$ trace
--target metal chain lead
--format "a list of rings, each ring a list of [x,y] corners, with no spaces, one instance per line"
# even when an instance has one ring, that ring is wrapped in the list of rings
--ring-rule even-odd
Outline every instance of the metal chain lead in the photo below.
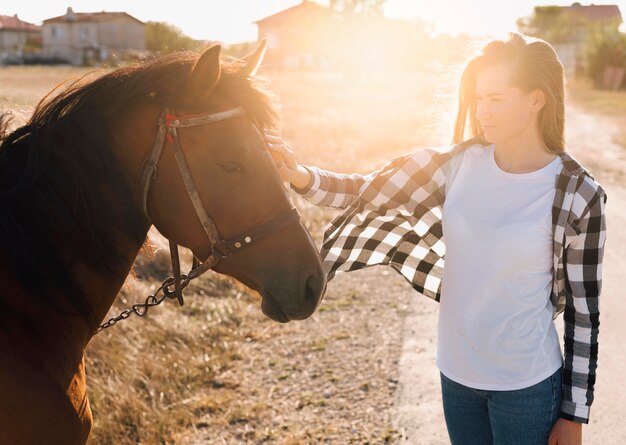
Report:
[[[145,316],[150,308],[159,305],[166,299],[177,299],[175,288],[173,289],[175,280],[174,277],[168,277],[162,284],[153,294],[148,296],[143,303],[138,303],[134,304],[128,309],[124,310],[118,315],[101,324],[94,334],[95,335],[103,330],[111,327],[120,321],[128,318],[134,314],[140,317]],[[182,290],[189,284],[191,280],[187,275],[183,274],[181,277],[181,281],[180,285]],[[158,299],[157,295],[162,292],[164,294]]]

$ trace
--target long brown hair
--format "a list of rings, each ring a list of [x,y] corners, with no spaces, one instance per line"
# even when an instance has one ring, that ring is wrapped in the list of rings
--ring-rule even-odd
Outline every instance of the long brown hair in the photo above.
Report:
[[[540,90],[545,94],[546,102],[539,114],[538,125],[545,144],[551,153],[564,152],[564,76],[563,67],[553,47],[548,43],[539,39],[530,39],[518,33],[509,33],[508,38],[504,40],[490,40],[478,54],[469,59],[461,75],[457,113],[453,139],[453,143],[461,143],[466,137],[466,127],[469,123],[470,136],[484,142],[484,134],[476,115],[475,87],[477,75],[484,67],[505,64],[511,68],[511,86],[530,92],[534,90]]]

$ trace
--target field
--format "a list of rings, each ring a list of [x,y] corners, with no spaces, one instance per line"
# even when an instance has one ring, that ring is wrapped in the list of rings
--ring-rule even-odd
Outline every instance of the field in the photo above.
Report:
[[[600,90],[592,88],[591,82],[583,80],[578,80],[571,83],[568,91],[572,100],[576,103],[580,104],[586,110],[594,114],[610,117],[617,126],[622,129],[618,133],[613,141],[623,148],[626,148],[626,91],[616,91]]]

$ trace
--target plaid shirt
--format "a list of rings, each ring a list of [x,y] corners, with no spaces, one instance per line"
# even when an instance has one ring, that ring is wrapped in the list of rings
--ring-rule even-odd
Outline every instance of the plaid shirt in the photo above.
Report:
[[[418,292],[439,302],[445,251],[442,228],[442,208],[446,194],[446,180],[452,157],[477,141],[469,141],[452,147],[423,149],[394,159],[382,168],[367,175],[349,175],[333,173],[312,167],[306,167],[312,174],[310,184],[303,190],[296,190],[313,204],[346,209],[331,222],[324,235],[321,254],[329,280],[339,271],[349,271],[380,264],[389,265],[407,279]],[[604,190],[570,154],[561,153],[562,167],[556,179],[556,191],[552,209],[553,243],[553,280],[551,296],[555,317],[564,310],[564,361],[561,417],[588,424],[596,373],[598,348],[599,304],[603,252],[606,237],[605,210],[606,195]]]

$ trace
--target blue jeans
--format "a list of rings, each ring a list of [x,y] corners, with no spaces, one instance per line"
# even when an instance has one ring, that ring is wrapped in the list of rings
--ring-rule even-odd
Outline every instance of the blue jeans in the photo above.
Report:
[[[441,381],[444,416],[452,445],[546,445],[552,427],[559,417],[561,398],[561,368],[548,378],[532,386],[520,390],[506,391],[477,390],[457,383],[441,374]]]

